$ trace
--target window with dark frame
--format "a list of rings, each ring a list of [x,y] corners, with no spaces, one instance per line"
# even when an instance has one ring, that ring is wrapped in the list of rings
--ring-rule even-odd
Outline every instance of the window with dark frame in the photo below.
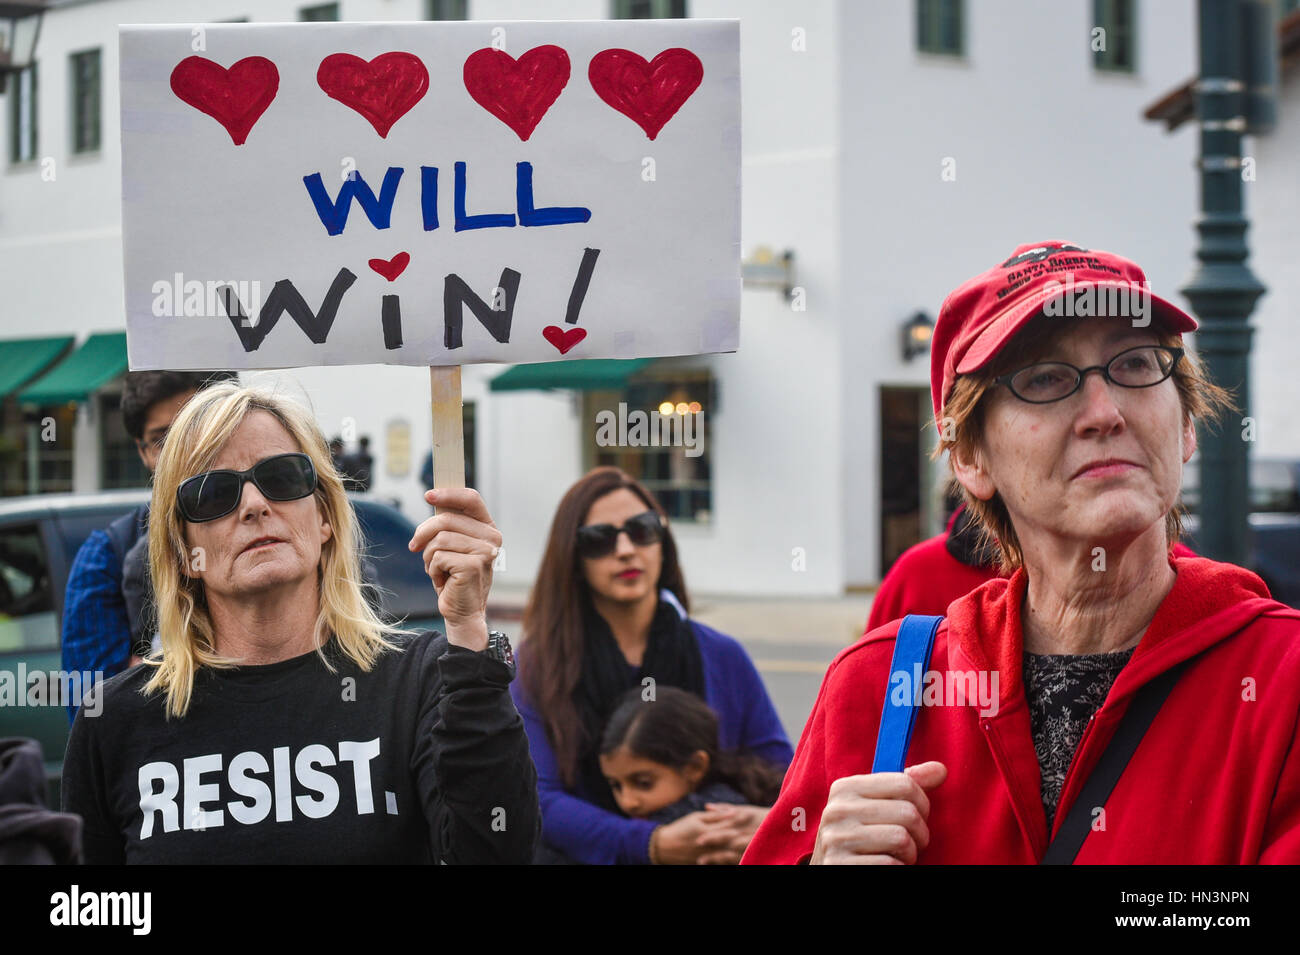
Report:
[[[100,430],[100,451],[101,473],[100,486],[102,490],[149,487],[150,475],[139,455],[135,441],[126,430],[120,410],[121,394],[101,393],[96,396],[98,400],[98,410],[102,424]]]
[[[687,17],[686,0],[613,0],[612,19],[662,19]]]
[[[332,22],[340,20],[339,2],[300,8],[298,14],[299,21],[306,22]]]
[[[425,6],[426,10],[425,19],[433,21],[462,21],[468,19],[468,0],[426,0]]]
[[[12,396],[0,404],[0,496],[18,496],[45,493],[71,492],[73,488],[73,437],[76,421],[76,406],[71,404],[37,407],[22,405]]]
[[[0,496],[9,497],[36,493],[36,489],[29,484],[34,469],[32,446],[40,437],[39,423],[34,431],[28,426],[39,419],[32,419],[29,410],[19,404],[15,397],[11,396],[0,401]]]
[[[917,28],[917,48],[920,52],[956,56],[964,56],[964,0],[916,0]]]
[[[1100,28],[1103,32],[1095,37],[1093,45],[1094,68],[1104,71],[1131,73],[1136,72],[1136,50],[1137,46],[1136,29],[1136,0],[1093,0],[1093,29]]]
[[[33,63],[27,68],[8,77],[7,97],[10,102],[10,162],[15,163],[34,161],[37,157],[38,139],[37,116],[37,64]]]
[[[712,507],[712,466],[708,431],[717,402],[714,381],[707,370],[675,373],[629,382],[622,388],[587,392],[582,396],[584,460],[587,467],[612,466],[620,468],[651,490],[671,519],[699,524],[710,523]]]
[[[70,63],[72,98],[72,153],[97,152],[101,146],[101,50],[96,49],[70,54]]]

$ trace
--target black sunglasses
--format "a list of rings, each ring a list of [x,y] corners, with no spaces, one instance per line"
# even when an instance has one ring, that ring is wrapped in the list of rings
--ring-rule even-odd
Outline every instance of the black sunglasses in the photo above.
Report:
[[[244,472],[222,469],[207,471],[185,480],[177,489],[177,503],[181,514],[187,522],[199,523],[215,520],[236,510],[242,497],[244,483],[250,480],[269,501],[290,501],[308,497],[317,487],[317,474],[308,455],[296,452],[267,457]]]
[[[1114,356],[1107,364],[1080,368],[1066,362],[1040,362],[994,379],[994,383],[1007,386],[1016,397],[1025,402],[1043,404],[1063,400],[1079,390],[1087,373],[1098,371],[1106,381],[1121,387],[1135,389],[1152,387],[1168,379],[1185,353],[1182,349],[1155,345],[1130,347]]]
[[[577,532],[576,550],[580,557],[591,559],[606,556],[615,550],[619,534],[625,531],[634,545],[647,546],[662,541],[664,528],[659,515],[653,511],[647,511],[629,519],[621,528],[610,524],[597,524],[580,527]]]

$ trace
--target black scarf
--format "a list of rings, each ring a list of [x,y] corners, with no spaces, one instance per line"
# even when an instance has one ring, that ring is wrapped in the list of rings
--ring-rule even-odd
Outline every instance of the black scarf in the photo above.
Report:
[[[579,756],[577,785],[580,795],[611,811],[619,811],[600,768],[598,754],[601,735],[619,697],[633,687],[639,687],[645,677],[652,677],[657,685],[678,687],[704,697],[703,662],[698,642],[688,620],[682,618],[672,604],[661,598],[652,621],[647,645],[640,667],[633,669],[621,651],[609,625],[595,609],[588,596],[583,598],[584,642],[581,678],[574,694],[574,702],[583,727],[584,740]]]

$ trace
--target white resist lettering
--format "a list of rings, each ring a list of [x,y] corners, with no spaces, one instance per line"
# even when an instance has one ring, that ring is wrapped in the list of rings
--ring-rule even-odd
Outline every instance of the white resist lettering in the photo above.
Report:
[[[276,822],[282,822],[292,820],[291,783],[289,777],[289,747],[276,747],[272,753],[274,768]]]
[[[175,801],[180,785],[178,772],[172,764],[165,762],[152,762],[141,767],[138,776],[141,809],[143,821],[140,839],[147,839],[153,834],[154,812],[161,813],[164,831],[173,832],[179,828],[178,813]],[[161,789],[154,792],[154,782],[161,782]]]
[[[369,767],[369,762],[380,754],[379,738],[366,742],[339,742],[339,762],[353,762],[354,781],[358,814],[369,814],[375,812]]]
[[[382,750],[379,737],[368,741],[340,741],[336,750],[321,744],[305,745],[292,760],[290,747],[273,748],[270,762],[263,754],[253,751],[238,753],[225,764],[222,753],[183,758],[180,769],[172,762],[156,761],[141,766],[138,773],[141,817],[141,841],[155,835],[155,817],[160,818],[161,832],[170,833],[183,828],[201,832],[225,825],[225,810],[234,822],[248,826],[264,821],[274,807],[276,821],[291,821],[295,807],[307,818],[323,818],[335,812],[340,804],[340,781],[322,768],[351,763],[357,814],[374,813],[374,794],[370,766]],[[229,789],[236,797],[220,808],[221,785],[214,777],[225,768]],[[292,795],[294,781],[311,794]]]
[[[260,822],[269,814],[272,802],[270,787],[261,780],[254,778],[250,774],[265,774],[270,770],[267,761],[260,753],[244,751],[230,761],[228,776],[230,787],[236,794],[252,800],[251,804],[245,801],[232,801],[228,806],[231,817],[241,824],[250,825]]]
[[[184,759],[184,820],[187,828],[201,830],[221,826],[225,823],[222,810],[204,810],[203,803],[218,800],[220,793],[220,786],[218,782],[201,783],[202,774],[220,772],[223,760],[219,754]]]
[[[339,803],[339,788],[333,777],[315,768],[313,764],[328,766],[336,765],[335,757],[328,747],[318,744],[314,744],[303,748],[298,754],[295,761],[295,773],[298,781],[322,796],[318,799],[303,794],[295,798],[301,812],[309,818],[322,818],[333,813]]]

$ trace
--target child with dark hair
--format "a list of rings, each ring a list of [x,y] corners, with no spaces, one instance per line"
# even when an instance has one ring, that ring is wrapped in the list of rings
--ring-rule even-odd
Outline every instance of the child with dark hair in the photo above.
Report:
[[[778,796],[783,778],[783,770],[754,754],[720,750],[717,714],[695,694],[673,687],[656,687],[650,699],[643,698],[649,691],[638,687],[623,694],[607,723],[599,750],[600,765],[619,807],[626,815],[664,824],[716,803],[772,805]]]

